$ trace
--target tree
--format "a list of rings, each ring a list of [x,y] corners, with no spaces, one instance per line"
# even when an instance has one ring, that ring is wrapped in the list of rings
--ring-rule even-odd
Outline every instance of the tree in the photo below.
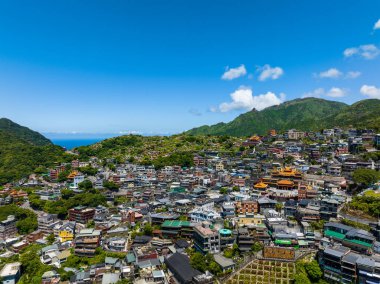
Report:
[[[62,198],[67,200],[68,199],[74,196],[75,194],[72,190],[66,189],[62,189],[61,192],[61,196]]]
[[[317,261],[315,260],[312,261],[305,264],[305,269],[309,277],[312,282],[316,282],[322,277],[323,273]]]
[[[240,191],[240,188],[238,186],[233,186],[232,190],[233,188],[233,191],[237,191],[235,192]]]
[[[64,171],[58,174],[58,182],[62,182],[67,181],[68,178],[67,177],[69,173],[67,172],[69,171]]]
[[[146,223],[144,227],[144,231],[143,229],[144,235],[151,236],[153,234],[153,230],[152,226],[148,223]]]
[[[219,264],[218,264],[214,261],[210,261],[212,262],[208,265],[208,269],[212,274],[217,275],[221,273],[222,271],[222,270]]]
[[[185,215],[181,215],[179,218],[180,221],[187,221],[188,219],[189,218]]]
[[[277,203],[276,203],[275,207],[276,211],[280,213],[284,206],[283,203],[279,202]]]
[[[38,255],[39,247],[40,246],[32,245],[24,250],[24,251],[20,256],[20,261],[22,265],[23,269],[23,273],[19,283],[41,283],[41,277],[44,272],[49,270],[50,268],[49,266],[45,265],[42,264]]]
[[[53,244],[55,240],[55,235],[53,233],[49,234],[46,238],[46,240],[47,240],[49,245]]]
[[[380,180],[380,172],[379,172],[375,170],[363,168],[358,168],[360,169],[356,169],[353,173],[353,179],[356,184],[364,186],[368,186],[372,185],[378,181]]]
[[[42,174],[48,172],[47,168],[43,166],[39,166],[33,171],[37,174]]]
[[[224,187],[220,189],[219,193],[224,195],[227,194],[228,190],[228,189]]]
[[[6,205],[1,207],[0,214],[0,221],[4,220],[10,215],[15,215],[16,221],[17,219],[16,226],[19,234],[28,234],[34,231],[38,228],[37,216],[35,215],[33,211],[19,207],[13,204],[9,205]]]
[[[193,254],[190,259],[190,263],[193,268],[198,270],[202,272],[204,272],[206,267],[206,264],[204,256],[201,253],[197,252]]]
[[[258,252],[262,250],[263,248],[263,244],[260,242],[255,241],[251,248],[251,250],[254,252]]]
[[[90,166],[85,166],[87,167],[82,167],[78,169],[83,173],[87,175],[94,176],[98,171],[99,170]]]
[[[87,190],[93,188],[92,182],[89,180],[87,179],[83,181],[78,184],[79,189]]]
[[[294,160],[294,157],[292,156],[288,156],[284,159],[284,163],[287,164],[292,164]]]
[[[295,276],[295,282],[293,283],[298,284],[311,284],[311,282],[308,278],[306,274],[302,273],[297,273]]]
[[[117,184],[112,181],[104,181],[103,183],[103,187],[108,189],[112,191],[118,191],[119,187]]]
[[[319,230],[319,231],[323,229],[325,222],[324,220],[320,220],[318,221],[314,221],[310,223],[311,227],[315,230]]]

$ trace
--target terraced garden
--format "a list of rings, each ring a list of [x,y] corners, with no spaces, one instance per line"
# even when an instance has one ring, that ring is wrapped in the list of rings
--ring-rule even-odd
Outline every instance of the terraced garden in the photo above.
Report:
[[[237,273],[225,283],[230,284],[268,284],[281,284],[292,283],[295,275],[295,263],[291,262],[284,262],[265,260],[254,260],[243,269]]]

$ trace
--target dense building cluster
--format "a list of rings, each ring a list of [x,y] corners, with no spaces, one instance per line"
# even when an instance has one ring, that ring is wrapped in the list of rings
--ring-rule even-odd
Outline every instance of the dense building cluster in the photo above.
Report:
[[[0,206],[16,205],[34,212],[37,217],[37,228],[23,235],[18,232],[17,222],[23,217],[10,214],[0,222],[0,238],[3,251],[0,258],[6,258],[25,253],[32,245],[38,245],[38,256],[42,264],[50,267],[41,276],[42,283],[115,283],[119,281],[139,283],[212,283],[216,278],[224,282],[252,259],[294,262],[310,255],[316,259],[323,271],[323,278],[328,282],[349,283],[380,283],[380,224],[375,216],[355,215],[349,207],[354,195],[379,197],[379,178],[366,182],[354,176],[361,169],[377,174],[380,168],[380,155],[376,154],[380,146],[380,135],[370,130],[326,129],[320,132],[307,132],[292,130],[279,134],[272,130],[265,136],[254,136],[240,140],[233,146],[234,154],[205,149],[193,154],[193,166],[165,165],[158,167],[134,163],[130,157],[118,162],[114,157],[103,159],[93,156],[83,160],[79,157],[71,162],[57,165],[45,173],[37,173],[18,183],[5,185],[1,191]],[[0,276],[8,283],[16,283],[23,273],[22,264],[16,261],[3,265]],[[94,198],[85,200],[86,195]]]

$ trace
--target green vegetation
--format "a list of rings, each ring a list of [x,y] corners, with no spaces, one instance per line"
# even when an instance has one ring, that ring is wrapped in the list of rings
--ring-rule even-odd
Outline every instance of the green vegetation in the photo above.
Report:
[[[103,182],[103,187],[108,189],[112,191],[117,191],[119,188],[119,186],[115,183],[111,181],[107,181],[107,180]]]
[[[311,227],[315,230],[321,231],[323,229],[325,222],[324,220],[318,220],[320,221],[315,221],[310,223]]]
[[[71,156],[65,153],[61,147],[51,145],[37,146],[19,138],[11,133],[0,130],[0,184],[2,184],[26,177],[37,169],[39,171],[44,168],[51,166],[58,162],[65,162],[71,160]]]
[[[193,157],[192,153],[188,152],[177,152],[165,157],[160,156],[152,161],[146,162],[146,164],[153,164],[157,170],[158,169],[163,168],[163,167],[168,166],[178,165],[184,167],[190,167],[194,165],[193,161]]]
[[[57,268],[47,265],[41,263],[39,255],[39,251],[43,246],[33,244],[25,248],[21,251],[20,255],[15,255],[10,258],[0,259],[0,267],[2,267],[7,263],[15,262],[20,261],[22,265],[23,271],[22,275],[18,283],[25,284],[40,284],[42,280],[42,276],[44,272],[49,271],[54,269],[59,273],[61,277],[61,281],[68,281],[73,274],[71,271],[67,272],[63,269],[67,267],[77,268],[75,269],[85,268],[91,265],[104,262],[106,257],[112,257],[121,259],[125,258],[126,253],[122,253],[104,252],[101,248],[97,248],[95,257],[91,258],[85,257],[79,257],[72,254],[68,257],[67,261],[63,263],[62,267],[57,269]]]
[[[29,199],[31,207],[37,210],[42,210],[45,212],[53,214],[58,214],[58,217],[62,219],[66,218],[69,209],[81,205],[91,207],[95,207],[99,205],[103,205],[106,206],[106,198],[99,191],[94,189],[91,189],[79,194],[75,194],[70,190],[64,190],[62,193],[62,198],[56,201],[52,201],[40,200],[39,196],[33,193],[29,195]]]
[[[81,182],[78,184],[78,188],[82,190],[88,190],[92,188],[93,188],[92,182],[90,180],[86,179],[85,180]]]
[[[252,246],[251,249],[253,252],[258,252],[262,250],[264,246],[263,245],[261,242],[256,241]]]
[[[0,206],[0,221],[2,221],[6,219],[9,215],[13,215],[15,216],[17,221],[16,224],[19,234],[28,234],[34,231],[38,228],[37,216],[30,210],[19,207],[13,204],[10,205]]]
[[[241,140],[235,137],[223,136],[219,137],[207,136],[198,137],[183,134],[179,135],[174,135],[169,137],[165,136],[151,136],[147,137],[136,135],[128,135],[108,139],[92,145],[79,147],[74,150],[78,152],[80,160],[85,160],[92,156],[96,156],[104,160],[104,166],[113,167],[116,166],[105,159],[113,158],[114,163],[121,163],[127,161],[131,161],[146,165],[153,165],[158,168],[171,165],[179,165],[185,167],[189,167],[193,165],[193,154],[197,153],[202,155],[204,150],[216,151],[228,155],[232,155],[238,150],[241,145]]]
[[[355,183],[363,187],[367,187],[374,184],[375,183],[380,180],[380,172],[379,172],[375,170],[363,168],[358,168],[360,169],[356,169],[353,173],[353,179]]]
[[[98,248],[97,247],[95,256],[90,258],[88,257],[80,257],[73,254],[70,255],[65,263],[63,263],[63,267],[69,267],[76,268],[78,269],[87,267],[96,264],[100,263],[104,263],[106,257],[110,257],[122,259],[125,258],[126,254],[125,253],[107,252],[102,249],[103,248]]]
[[[221,267],[215,262],[214,258],[211,254],[207,254],[204,256],[200,253],[198,252],[193,253],[190,258],[190,263],[193,268],[199,270],[199,271],[204,272],[207,270],[211,272],[212,274],[217,275],[221,273],[222,271]]]
[[[229,123],[220,123],[210,126],[203,126],[189,130],[185,133],[195,135],[221,135],[246,136],[256,133],[261,135],[266,134],[268,130],[275,129],[280,132],[293,128],[308,131],[337,126],[348,127],[367,128],[380,129],[380,117],[377,115],[380,111],[380,101],[375,99],[362,100],[350,106],[343,103],[314,98],[306,98],[291,100],[277,106],[269,107],[261,111],[253,110],[239,116]]]
[[[367,161],[371,160],[370,159],[376,162],[380,160],[380,151],[375,151],[377,152],[371,152],[362,154],[363,159]]]
[[[341,222],[342,224],[353,227],[361,229],[368,231],[370,231],[371,227],[369,225],[362,223],[354,221],[347,219],[342,219]]]
[[[239,255],[239,251],[238,246],[237,244],[233,244],[233,247],[231,248],[226,248],[223,252],[224,257],[228,258],[232,258]]]
[[[28,128],[20,125],[6,118],[1,118],[0,121],[0,130],[8,133],[16,137],[29,143],[37,146],[41,146],[52,145],[52,142],[48,139],[39,133]]]
[[[85,166],[87,167],[83,167],[79,168],[79,171],[85,174],[90,176],[94,176],[98,171],[99,170],[90,166]]]
[[[53,233],[49,234],[46,238],[46,240],[47,240],[49,245],[53,244],[55,240],[55,235]]]
[[[375,190],[367,190],[366,192],[365,190],[364,196],[369,197],[380,198],[380,193],[378,192],[373,191]]]
[[[368,195],[363,194],[365,195],[361,196],[355,196],[352,200],[352,201],[348,203],[348,208],[361,211],[368,215],[375,217],[376,217],[380,216],[380,197]]]
[[[296,284],[321,283],[325,283],[322,279],[323,273],[317,261],[313,260],[309,262],[305,261],[297,261],[296,264],[296,274],[294,279]]]
[[[50,266],[42,264],[39,257],[38,253],[41,248],[41,246],[36,245],[32,245],[24,249],[19,258],[23,268],[23,273],[18,283],[23,284],[38,284],[42,282],[42,277],[43,273],[52,269]]]

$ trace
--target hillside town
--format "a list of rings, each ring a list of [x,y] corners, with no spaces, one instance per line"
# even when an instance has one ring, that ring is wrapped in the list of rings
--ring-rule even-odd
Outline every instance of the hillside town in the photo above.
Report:
[[[157,166],[139,162],[139,157],[123,156],[113,157],[83,156],[77,148],[66,152],[72,160],[47,169],[41,168],[27,178],[0,187],[0,207],[2,220],[0,224],[0,276],[3,283],[39,283],[47,284],[64,283],[82,284],[93,283],[183,284],[196,283],[305,283],[380,283],[380,135],[370,129],[345,129],[334,128],[311,133],[293,129],[280,133],[273,129],[265,135],[234,139],[229,152],[217,150],[215,146],[191,153],[191,162]],[[160,155],[147,149],[144,155]]]

